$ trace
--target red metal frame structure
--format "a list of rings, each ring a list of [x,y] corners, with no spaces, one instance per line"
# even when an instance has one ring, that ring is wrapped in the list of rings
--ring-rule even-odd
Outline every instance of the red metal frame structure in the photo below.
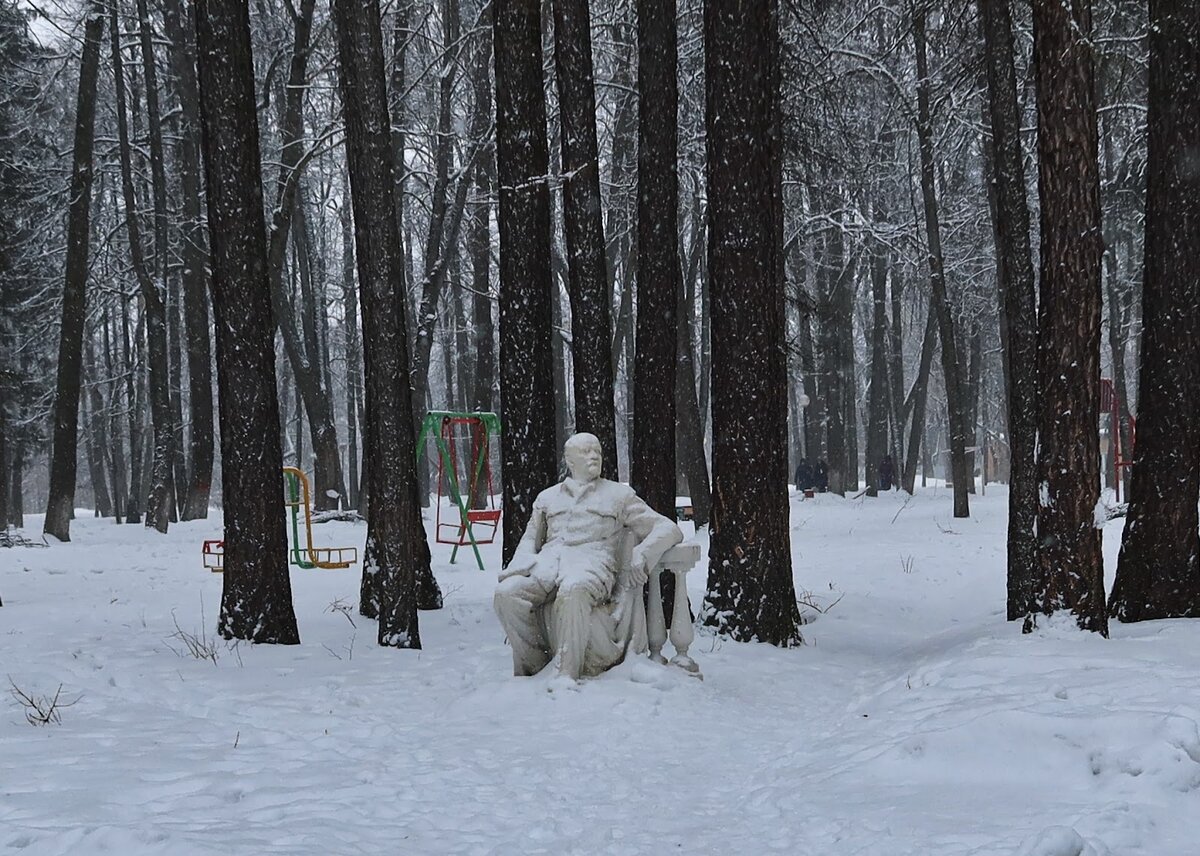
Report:
[[[1136,420],[1132,414],[1129,415],[1131,447],[1128,451],[1128,457],[1124,457],[1126,450],[1122,449],[1120,428],[1121,408],[1122,403],[1116,392],[1114,382],[1108,378],[1101,378],[1100,410],[1110,417],[1110,431],[1115,469],[1115,488],[1117,501],[1121,501],[1121,490],[1122,470],[1133,467],[1133,447],[1136,443]]]
[[[438,493],[436,505],[435,541],[452,546],[451,563],[455,561],[460,547],[471,546],[480,570],[485,568],[478,546],[493,543],[498,531],[502,511],[494,505],[489,449],[491,435],[500,433],[500,419],[493,413],[430,411],[423,421],[417,445],[418,455],[422,453],[426,436],[434,440],[438,458]],[[468,428],[471,451],[465,480],[460,478],[459,461],[455,431],[459,428]],[[488,508],[473,509],[468,506],[475,495],[481,478],[486,479]],[[443,483],[456,510],[453,521],[443,522]]]

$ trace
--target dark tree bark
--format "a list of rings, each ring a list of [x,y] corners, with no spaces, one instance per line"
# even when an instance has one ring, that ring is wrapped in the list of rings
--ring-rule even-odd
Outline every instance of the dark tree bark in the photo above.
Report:
[[[678,59],[675,0],[641,0],[637,3],[638,75],[637,252],[633,418],[630,442],[630,484],[652,509],[673,520],[675,515],[676,469],[677,382],[682,378],[679,309],[683,286],[679,260],[677,87]],[[670,614],[675,592],[674,575],[666,575],[662,582],[663,615]],[[690,370],[682,380],[694,388]]]
[[[675,384],[678,454],[687,483],[693,510],[693,524],[698,529],[709,524],[711,513],[711,486],[703,442],[703,414],[699,411],[691,330],[692,303],[688,302],[682,281],[679,285],[677,337],[676,342],[677,355]],[[704,251],[699,244],[693,251],[698,255]]]
[[[802,307],[799,322],[800,353],[804,392],[810,402],[804,409],[804,441],[805,453],[810,463],[825,458],[825,434],[822,430],[824,404],[819,388],[814,339],[812,330],[814,312],[811,299],[810,305]]]
[[[358,327],[358,294],[354,271],[353,228],[350,204],[344,196],[339,211],[342,248],[342,277],[345,336],[346,386],[346,411],[348,450],[347,463],[349,508],[359,508],[359,493],[358,404],[362,389],[361,350]],[[344,178],[344,193],[349,194],[349,176]]]
[[[63,541],[70,541],[69,528],[73,511],[77,461],[78,421],[88,266],[89,221],[93,167],[94,122],[100,46],[104,25],[104,9],[98,2],[90,7],[86,22],[77,101],[70,203],[68,217],[65,277],[54,414],[54,431],[48,502],[43,531]]]
[[[679,320],[678,307],[682,285],[678,251],[677,90],[677,38],[674,0],[639,0],[637,7],[638,50],[637,301],[634,371],[634,416],[631,439],[631,487],[662,515],[674,517],[676,456],[675,439]]]
[[[1200,149],[1200,0],[1151,0],[1146,228],[1143,292],[1142,362],[1139,385],[1139,421],[1128,513],[1109,610],[1121,622],[1200,615],[1200,545],[1197,495],[1200,490],[1200,296],[1200,175],[1194,160]]]
[[[179,0],[166,0],[163,9],[164,29],[171,44],[170,55],[174,84],[180,103],[177,125],[176,155],[182,207],[181,247],[183,298],[188,377],[188,396],[190,420],[189,449],[189,469],[184,506],[180,515],[183,520],[207,518],[214,459],[214,438],[208,283],[208,252],[204,241],[200,191],[201,169],[199,149],[199,97],[196,78],[194,24]]]
[[[25,443],[18,441],[11,454],[11,481],[9,499],[8,522],[16,528],[23,528],[24,524],[23,517],[24,508],[23,495],[23,486],[25,455]]]
[[[1020,136],[1021,115],[1017,97],[1012,27],[1008,0],[978,0],[985,46],[991,132],[990,147],[993,176],[997,275],[1000,297],[1000,331],[1005,375],[1010,461],[1007,573],[1007,616],[1010,621],[1024,616],[1029,610],[1035,573],[1037,486],[1034,454],[1037,428],[1037,326],[1035,282],[1030,247],[1030,221]]]
[[[109,492],[105,462],[105,454],[108,446],[104,418],[105,404],[96,377],[96,366],[90,335],[85,346],[88,372],[92,379],[87,385],[87,394],[83,400],[86,429],[86,449],[93,494],[95,501],[95,509],[100,517],[108,517],[113,516],[112,498]]]
[[[556,81],[559,100],[563,186],[563,205],[571,317],[571,345],[576,432],[590,432],[599,438],[603,452],[603,478],[617,479],[617,462],[613,370],[610,354],[612,332],[600,189],[596,131],[596,113],[588,0],[554,0]]]
[[[1039,396],[1037,477],[1040,489],[1037,515],[1038,577],[1026,630],[1031,629],[1036,614],[1068,609],[1076,615],[1080,627],[1107,635],[1103,566],[1095,509],[1099,494],[1099,454],[1098,441],[1101,239],[1097,123],[1090,0],[1034,0],[1034,52],[1038,113],[1039,190],[1041,205],[1041,276],[1038,352]]]
[[[107,435],[110,439],[110,454],[109,454],[111,481],[113,487],[114,521],[118,524],[122,522],[123,511],[126,504],[125,485],[127,484],[126,477],[120,421],[116,404],[119,394],[118,374],[114,368],[110,313],[106,306],[102,320],[104,357],[104,366],[109,382],[109,406],[106,414],[108,423]]]
[[[701,266],[706,253],[705,218],[698,198],[694,196],[691,208],[691,229],[686,264],[681,255],[681,267],[684,271],[678,292],[677,327],[676,427],[677,468],[686,480],[693,508],[693,522],[696,527],[707,526],[711,512],[711,488],[706,451],[704,447],[705,414],[700,409],[697,388],[697,358],[695,344],[698,322],[696,311]]]
[[[9,516],[9,488],[11,477],[10,469],[8,411],[4,403],[0,403],[0,533],[7,528]],[[4,377],[0,376],[0,384]]]
[[[472,408],[483,413],[494,409],[495,364],[490,276],[491,244],[489,223],[491,206],[489,200],[492,186],[489,168],[482,162],[476,166],[476,193],[481,201],[473,207],[469,250],[472,262],[472,336],[475,358]]]
[[[930,304],[927,315],[917,374],[912,388],[907,395],[903,411],[911,414],[911,421],[906,460],[904,465],[902,486],[910,495],[914,492],[917,466],[924,446],[923,437],[925,436],[929,378],[931,373],[933,356],[937,345],[937,319],[935,311]],[[899,426],[902,431],[904,423],[903,418]]]
[[[129,326],[131,311],[136,302],[127,297],[123,302],[122,323],[122,351],[125,379],[125,394],[130,440],[130,476],[125,513],[126,524],[141,522],[141,500],[144,495],[142,474],[143,462],[144,420],[143,416],[144,406],[141,391],[143,385],[140,354],[143,350],[144,313],[139,314],[131,341]]]
[[[495,408],[493,390],[495,375],[494,337],[491,305],[490,266],[491,262],[490,205],[491,176],[487,160],[490,153],[486,151],[476,167],[476,195],[479,200],[472,208],[468,250],[472,264],[471,331],[474,358],[471,409],[477,412],[491,412]],[[476,490],[470,499],[472,508],[484,508],[489,501],[487,480],[480,478],[476,483]],[[490,85],[485,76],[482,82],[483,94],[477,84],[476,98],[484,97],[490,102]],[[476,460],[480,449],[472,447],[472,460]]]
[[[970,444],[966,456],[967,471],[970,477],[967,487],[970,495],[976,494],[974,479],[976,456],[974,449],[978,446],[977,427],[979,422],[980,400],[982,389],[983,356],[982,347],[982,333],[978,323],[972,323],[970,336],[968,370],[966,389],[966,408],[965,422],[968,431],[967,439]]]
[[[171,465],[172,427],[171,423],[165,289],[158,270],[151,270],[145,257],[138,214],[138,203],[134,185],[125,92],[124,71],[116,6],[110,9],[110,34],[118,133],[118,144],[124,212],[131,264],[142,296],[146,333],[149,394],[153,435],[149,490],[147,496],[145,525],[165,534],[169,523],[169,493],[171,489]],[[156,99],[150,97],[147,89],[148,101],[157,113]]]
[[[504,482],[503,561],[508,564],[524,531],[537,493],[556,482],[558,453],[554,440],[554,411],[551,342],[551,280],[549,195],[546,179],[549,164],[542,69],[539,3],[535,0],[496,0],[494,30],[496,81],[496,136],[499,189],[500,275],[500,383],[505,426],[501,441]]]
[[[968,483],[973,478],[967,467],[965,450],[968,436],[962,377],[954,322],[946,286],[935,175],[931,103],[931,90],[926,47],[926,6],[917,2],[913,12],[913,27],[918,85],[918,119],[917,124],[921,170],[921,183],[932,299],[930,312],[936,312],[941,349],[941,360],[948,411],[951,468],[954,496],[954,518],[969,517]]]
[[[827,241],[822,278],[828,283],[821,296],[819,333],[821,342],[820,353],[824,370],[822,389],[827,440],[826,444],[829,491],[844,496],[847,457],[846,420],[847,376],[843,360],[845,353],[843,342],[853,337],[852,316],[845,311],[853,303],[843,297],[853,279],[855,264],[845,259],[845,238],[840,221],[832,229]],[[829,196],[828,202],[830,209],[841,204],[837,197]]]
[[[428,572],[429,554],[418,504],[414,436],[411,430],[412,390],[407,370],[409,366],[404,294],[400,289],[402,260],[395,211],[393,161],[378,0],[333,0],[332,9],[340,62],[340,85],[346,129],[346,145],[352,197],[363,326],[369,495],[362,600],[376,599],[379,645],[402,648],[421,648],[417,612],[419,575]]]
[[[712,391],[714,499],[705,622],[739,640],[759,640],[784,647],[801,641],[790,554],[787,456],[785,318],[782,244],[778,218],[782,217],[779,121],[778,7],[775,0],[709,0],[704,9],[710,281],[712,305]]]
[[[889,295],[891,302],[891,316],[888,331],[889,352],[888,356],[889,392],[891,407],[894,458],[897,469],[897,476],[902,477],[901,469],[905,461],[904,428],[906,418],[905,411],[905,387],[903,362],[902,303],[903,290],[902,267],[898,264],[893,266],[890,275]]]
[[[866,496],[877,497],[879,485],[879,465],[887,450],[888,409],[887,404],[887,389],[888,385],[886,352],[887,312],[886,308],[889,255],[883,245],[877,244],[873,249],[871,269],[872,299],[871,368],[868,392],[868,420],[866,454]]]
[[[221,439],[225,569],[219,631],[223,637],[284,644],[299,643],[289,578],[281,480],[280,414],[276,388],[273,317],[271,306],[249,18],[247,0],[206,0],[195,5],[201,118],[212,269],[212,294],[215,319]]]
[[[155,428],[156,473],[153,485],[163,484],[163,494],[158,501],[166,504],[166,520],[155,508],[154,521],[160,532],[165,530],[166,522],[177,520],[177,484],[186,478],[182,460],[182,420],[179,382],[182,364],[179,346],[178,293],[172,295],[168,273],[169,251],[167,235],[168,220],[167,203],[167,188],[162,137],[162,120],[156,64],[153,46],[153,32],[147,0],[137,0],[136,5],[139,27],[139,40],[142,63],[142,80],[145,96],[153,205],[153,259],[152,276],[163,306],[164,361],[162,369],[167,387],[167,404],[163,426],[164,439],[163,450],[159,450],[158,421]],[[165,459],[160,462],[156,457],[165,453]]]

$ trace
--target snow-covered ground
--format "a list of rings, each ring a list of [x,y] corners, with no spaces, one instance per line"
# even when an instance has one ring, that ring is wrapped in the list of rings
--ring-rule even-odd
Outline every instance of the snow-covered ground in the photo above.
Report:
[[[301,647],[218,646],[216,663],[188,656],[176,630],[212,636],[222,580],[200,569],[200,541],[219,534],[218,519],[174,526],[167,537],[82,516],[72,525],[73,543],[42,549],[0,549],[0,676],[28,693],[72,700],[58,725],[33,728],[6,695],[0,705],[0,851],[36,854],[602,854],[1019,854],[1023,856],[1188,856],[1200,852],[1200,621],[1115,625],[1108,642],[1056,621],[1029,637],[1004,620],[1004,491],[973,498],[971,520],[954,520],[945,490],[848,501],[828,495],[793,504],[794,577],[807,602],[806,646],[791,650],[722,641],[700,630],[693,651],[706,676],[702,682],[639,660],[571,691],[549,691],[542,679],[516,679],[490,601],[494,576],[436,546],[435,569],[447,598],[443,611],[421,614],[423,652],[378,649],[373,624],[355,614],[359,570],[292,572]],[[316,528],[321,544],[362,544],[363,526],[336,522]],[[1104,531],[1110,581],[1122,520]],[[690,581],[694,600],[703,592],[703,568]],[[494,571],[499,547],[485,553]]]

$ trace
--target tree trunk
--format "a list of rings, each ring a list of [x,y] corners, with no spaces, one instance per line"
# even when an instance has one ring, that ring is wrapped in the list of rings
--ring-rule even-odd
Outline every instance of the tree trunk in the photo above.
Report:
[[[823,366],[823,394],[827,440],[827,456],[829,492],[841,495],[845,494],[845,471],[847,460],[846,421],[846,398],[847,378],[843,361],[844,353],[843,340],[852,337],[852,318],[845,315],[842,311],[848,302],[842,296],[854,274],[854,264],[845,258],[845,237],[839,220],[831,230],[826,251],[824,277],[829,284],[822,297],[820,320],[820,349]],[[832,195],[828,200],[830,209],[842,203]]]
[[[116,404],[120,394],[120,387],[113,357],[112,332],[112,325],[109,312],[106,306],[102,321],[103,327],[104,367],[109,381],[108,412],[108,436],[110,440],[111,483],[113,487],[114,522],[121,523],[128,498],[125,493],[126,477],[121,427],[118,408]]]
[[[894,442],[894,453],[897,475],[902,476],[900,469],[905,462],[904,427],[906,419],[905,410],[905,390],[903,356],[902,313],[903,280],[902,275],[903,268],[897,264],[891,269],[889,295],[891,302],[891,317],[888,331],[889,353],[889,374]]]
[[[25,455],[25,444],[18,440],[11,454],[11,481],[9,498],[8,521],[11,525],[17,528],[23,528],[24,524],[23,515],[24,510],[23,493],[23,486]]]
[[[1041,275],[1038,352],[1039,396],[1037,479],[1039,484],[1037,523],[1039,573],[1026,629],[1031,629],[1036,614],[1068,609],[1076,615],[1080,627],[1108,636],[1100,536],[1095,510],[1099,495],[1098,407],[1099,395],[1101,216],[1099,197],[1098,142],[1090,0],[1034,0],[1034,49],[1038,110],[1039,193],[1041,201]]]
[[[691,330],[692,304],[687,301],[682,281],[679,285],[679,298],[676,346],[677,352],[675,385],[678,450],[693,509],[693,524],[698,529],[709,524],[711,513],[712,498],[708,467],[703,442],[703,415],[699,409],[697,394]],[[694,250],[698,255],[704,251],[698,244]]]
[[[223,637],[284,644],[300,642],[292,603],[280,478],[282,465],[272,316],[260,168],[259,139],[247,0],[208,0],[195,6],[200,99],[212,272],[212,293],[216,332],[224,519],[224,575],[219,631]]]
[[[1200,184],[1200,176],[1192,161],[1200,147],[1200,0],[1151,0],[1146,229],[1143,293],[1142,363],[1139,384],[1139,426],[1127,518],[1109,610],[1111,615],[1124,622],[1200,615],[1200,542],[1196,497],[1200,489],[1200,420],[1196,411],[1200,396]]]
[[[0,532],[4,532],[7,528],[9,516],[9,486],[11,478],[10,467],[8,413],[5,405],[0,402]]]
[[[153,441],[145,524],[165,534],[168,528],[172,429],[170,415],[168,348],[166,322],[165,290],[156,270],[152,271],[147,264],[142,243],[136,192],[134,187],[124,79],[124,67],[115,5],[110,11],[110,31],[123,203],[131,264],[142,296],[145,322]],[[157,113],[156,99],[147,89],[148,101]]]
[[[181,453],[181,407],[178,384],[181,361],[178,346],[179,331],[177,317],[171,305],[178,299],[169,297],[166,178],[162,138],[162,123],[156,65],[152,40],[153,34],[147,0],[137,0],[136,5],[139,23],[139,34],[145,94],[153,205],[153,252],[152,281],[156,288],[162,313],[162,336],[155,330],[157,306],[149,316],[151,355],[161,348],[161,363],[156,374],[155,365],[151,363],[151,383],[153,388],[156,376],[166,390],[152,390],[152,410],[155,427],[155,465],[152,498],[164,506],[161,510],[156,506],[152,517],[159,532],[165,532],[169,520],[177,518],[176,478],[183,475],[177,459]],[[158,401],[159,411],[154,410],[154,401]]]
[[[132,343],[129,334],[129,320],[132,308],[137,302],[127,297],[123,301],[122,324],[122,350],[125,379],[125,392],[130,441],[130,473],[128,497],[124,519],[127,524],[141,522],[142,488],[143,404],[141,393],[141,361],[139,355],[142,351],[144,313],[138,316]]]
[[[407,372],[409,366],[404,294],[398,289],[403,261],[395,215],[394,176],[378,0],[333,0],[332,9],[341,66],[340,76],[356,239],[356,252],[363,323],[369,496],[362,600],[376,599],[379,645],[404,648],[421,648],[417,614],[420,574],[428,574],[429,555],[418,502],[414,440],[411,427],[413,389]]]
[[[791,566],[788,497],[783,259],[780,223],[782,212],[780,159],[778,6],[775,0],[709,0],[704,9],[710,278],[712,291],[713,459],[714,498],[705,622],[738,640],[758,640],[786,647],[800,642],[799,623]]]
[[[588,0],[553,0],[555,41],[554,49],[561,130],[561,155],[563,179],[563,207],[571,316],[571,346],[576,432],[593,433],[600,441],[603,452],[603,478],[617,479],[617,457],[614,400],[613,364],[610,358],[612,331],[597,153],[596,113]]]
[[[887,364],[886,349],[887,317],[886,306],[889,257],[886,248],[877,242],[873,249],[871,270],[872,294],[871,370],[868,392],[868,420],[866,454],[866,491],[868,496],[877,497],[879,486],[879,465],[887,451],[888,418],[887,405]],[[877,210],[877,219],[881,219]]]
[[[556,481],[558,453],[554,445],[554,403],[552,395],[550,222],[545,101],[542,74],[539,2],[535,0],[496,0],[494,31],[496,79],[496,140],[499,180],[500,284],[500,381],[505,424],[502,440],[504,494],[503,559],[507,566],[526,527],[536,494]]]
[[[636,353],[633,366],[635,416],[631,441],[631,486],[654,510],[673,519],[675,512],[675,439],[680,290],[682,286],[679,258],[677,143],[677,71],[676,14],[674,0],[639,0],[637,7],[638,33],[638,160]]]
[[[481,159],[475,168],[476,195],[479,200],[472,209],[470,233],[468,237],[472,268],[471,336],[475,361],[473,369],[474,380],[470,408],[477,412],[490,412],[494,410],[493,389],[495,378],[495,366],[490,277],[491,252],[490,221],[490,196],[491,184],[488,165]],[[487,480],[481,477],[471,498],[471,508],[485,508],[489,501]],[[477,84],[476,98],[485,97],[490,104],[490,86],[485,75],[482,86],[483,94]],[[473,449],[472,460],[476,459],[479,449]]]
[[[103,414],[104,406],[103,396],[95,379],[96,368],[90,336],[86,346],[86,353],[88,368],[93,380],[88,385],[88,393],[83,403],[86,416],[86,441],[89,470],[95,502],[95,509],[100,517],[113,517],[112,502],[108,487],[105,463],[105,453],[108,446]]]
[[[948,410],[951,469],[954,494],[954,518],[969,518],[968,483],[971,478],[966,462],[967,425],[956,336],[945,277],[935,176],[931,105],[931,84],[926,53],[926,10],[924,4],[916,4],[913,13],[913,26],[918,82],[918,119],[917,124],[921,170],[921,182],[932,299],[930,312],[936,312],[941,348],[941,359]]]
[[[348,442],[347,467],[349,508],[358,509],[359,503],[358,401],[362,388],[361,350],[358,328],[358,295],[354,271],[353,228],[350,204],[344,195],[339,210],[342,247],[342,276],[345,336],[347,438]],[[349,176],[344,178],[343,192],[349,194]]]
[[[188,377],[188,395],[190,423],[188,460],[190,464],[182,520],[207,518],[214,459],[214,438],[208,283],[208,253],[204,240],[200,190],[201,168],[198,144],[199,128],[199,97],[196,78],[194,21],[184,10],[181,0],[166,0],[163,9],[164,28],[171,45],[169,52],[180,108],[178,115],[176,156],[182,206],[181,247],[183,298]]]
[[[976,494],[974,478],[978,432],[978,426],[983,365],[982,334],[978,323],[971,325],[970,346],[966,392],[967,397],[965,422],[968,432],[966,436],[970,444],[966,453],[966,467],[968,475],[967,494]]]
[[[912,388],[909,392],[903,409],[905,413],[911,413],[911,421],[906,461],[904,465],[902,486],[910,495],[914,492],[917,465],[921,458],[923,439],[926,435],[926,414],[928,395],[928,387],[934,352],[937,345],[937,317],[931,304],[928,309],[917,375]],[[902,431],[904,422],[899,424]]]
[[[1030,228],[1020,131],[1021,113],[1017,98],[1013,38],[1008,0],[978,0],[985,41],[991,133],[997,273],[1000,296],[1000,328],[1005,376],[1010,463],[1007,571],[1007,618],[1012,621],[1028,613],[1035,571],[1037,487],[1034,455],[1037,426],[1037,383],[1036,292],[1030,245]]]
[[[810,402],[804,409],[804,438],[805,454],[810,464],[826,458],[825,446],[826,436],[822,428],[824,421],[824,404],[818,384],[818,375],[812,329],[814,312],[806,307],[801,310],[799,331],[804,393]]]
[[[104,27],[103,6],[93,2],[86,21],[77,100],[70,202],[68,217],[65,277],[55,399],[53,449],[50,467],[49,496],[43,531],[61,541],[70,541],[69,528],[73,513],[77,460],[78,420],[88,267],[89,221],[93,172],[92,153],[100,44]]]

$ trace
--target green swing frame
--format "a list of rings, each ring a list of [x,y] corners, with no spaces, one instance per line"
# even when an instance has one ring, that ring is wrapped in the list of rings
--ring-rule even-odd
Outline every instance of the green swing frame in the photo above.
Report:
[[[426,440],[431,437],[438,452],[439,466],[438,502],[436,511],[435,540],[439,543],[454,544],[450,562],[455,563],[459,547],[470,544],[480,571],[485,569],[479,547],[480,540],[475,535],[471,509],[468,508],[469,497],[464,497],[458,479],[455,463],[456,457],[447,441],[446,430],[456,425],[479,425],[482,429],[482,441],[472,465],[468,482],[468,491],[477,483],[487,463],[488,452],[493,435],[498,437],[501,432],[501,420],[494,412],[429,411],[423,420],[416,444],[416,453],[419,462],[424,450]],[[452,541],[441,538],[441,473],[445,473],[450,497],[459,514],[459,522],[448,526],[457,526],[457,535]],[[491,511],[493,535],[499,526],[499,511]]]

